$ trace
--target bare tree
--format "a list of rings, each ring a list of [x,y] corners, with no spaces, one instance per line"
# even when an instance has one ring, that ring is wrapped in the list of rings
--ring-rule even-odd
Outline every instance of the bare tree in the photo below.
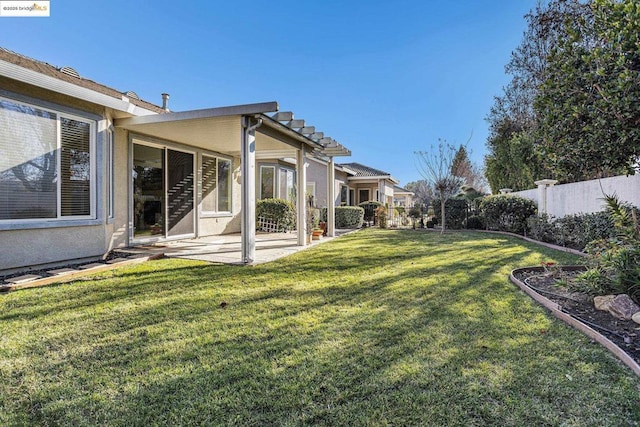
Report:
[[[459,190],[464,181],[459,177],[454,175],[452,166],[457,150],[455,147],[449,144],[444,140],[439,139],[438,147],[431,146],[430,151],[417,151],[414,153],[416,157],[416,167],[421,176],[426,180],[430,182],[441,201],[441,212],[442,224],[441,233],[444,233],[446,226],[445,205],[446,201],[453,197]]]

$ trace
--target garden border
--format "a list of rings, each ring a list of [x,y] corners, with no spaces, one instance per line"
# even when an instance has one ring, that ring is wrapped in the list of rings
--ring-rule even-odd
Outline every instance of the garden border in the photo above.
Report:
[[[515,277],[514,273],[523,270],[529,270],[537,267],[523,267],[512,270],[510,277],[511,282],[515,284],[537,302],[547,309],[557,318],[563,321],[569,325],[580,331],[603,346],[608,350],[637,375],[640,376],[640,365],[619,347],[600,333],[566,313],[563,312],[558,304],[539,294]]]

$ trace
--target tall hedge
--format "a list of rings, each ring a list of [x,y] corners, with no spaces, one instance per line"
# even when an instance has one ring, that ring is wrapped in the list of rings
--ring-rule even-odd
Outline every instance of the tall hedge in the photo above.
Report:
[[[480,210],[486,224],[488,230],[492,230],[505,231],[520,234],[526,234],[528,230],[527,219],[536,213],[537,208],[535,203],[528,199],[519,196],[511,195],[492,195],[484,198],[480,205]]]
[[[445,202],[446,227],[449,229],[460,229],[464,228],[465,221],[468,215],[468,202],[464,199],[450,199]],[[433,206],[435,217],[435,224],[442,224],[441,213],[441,201],[437,199],[433,201]]]
[[[361,228],[363,224],[364,216],[364,209],[357,206],[335,206],[335,214],[336,228],[342,229]],[[327,222],[327,207],[321,209],[321,221]]]
[[[294,204],[284,199],[270,198],[266,199],[258,200],[256,207],[256,219],[258,222],[260,217],[266,218],[277,222],[278,226],[278,231],[283,232],[294,230],[296,227],[296,210]]]

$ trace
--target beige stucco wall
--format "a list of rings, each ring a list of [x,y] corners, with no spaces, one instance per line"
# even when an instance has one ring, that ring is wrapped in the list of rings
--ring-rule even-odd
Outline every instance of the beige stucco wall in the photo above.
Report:
[[[128,144],[128,133],[122,129],[116,128],[113,135],[114,141],[114,217],[108,226],[109,249],[126,246],[130,243],[128,239],[129,233],[129,192],[130,180]]]
[[[87,258],[102,255],[105,251],[105,231],[102,225],[94,226],[64,227],[57,228],[0,231],[0,270],[13,269],[21,267],[52,263],[80,258]]]
[[[76,259],[84,259],[102,256],[107,252],[112,231],[112,226],[106,226],[106,180],[96,178],[95,197],[97,218],[93,220],[49,221],[19,222],[11,223],[5,222],[0,230],[0,270],[9,270],[44,264],[58,263]],[[103,107],[60,94],[0,77],[0,88],[11,93],[2,93],[10,98],[16,97],[17,102],[24,102],[56,110],[66,111],[70,109],[77,114],[94,118],[99,115],[103,119],[96,122],[96,161],[96,177],[106,164],[106,130],[109,126],[108,113]],[[29,97],[21,100],[20,95]]]
[[[308,159],[307,178],[307,182],[315,182],[315,195],[316,207],[326,207],[327,205],[328,194],[327,187],[327,165],[322,162],[312,159]]]

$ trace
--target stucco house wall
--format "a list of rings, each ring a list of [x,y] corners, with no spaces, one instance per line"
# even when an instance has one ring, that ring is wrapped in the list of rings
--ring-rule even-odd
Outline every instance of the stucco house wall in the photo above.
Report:
[[[105,144],[109,125],[107,108],[2,77],[0,81],[0,97],[9,101],[23,105],[29,105],[53,111],[75,115],[91,121],[95,123],[95,181],[94,185],[95,209],[95,219],[69,220],[60,220],[0,221],[0,270],[56,262],[74,258],[86,258],[101,255],[108,251],[113,227],[106,227],[106,196],[104,179],[105,157]]]

